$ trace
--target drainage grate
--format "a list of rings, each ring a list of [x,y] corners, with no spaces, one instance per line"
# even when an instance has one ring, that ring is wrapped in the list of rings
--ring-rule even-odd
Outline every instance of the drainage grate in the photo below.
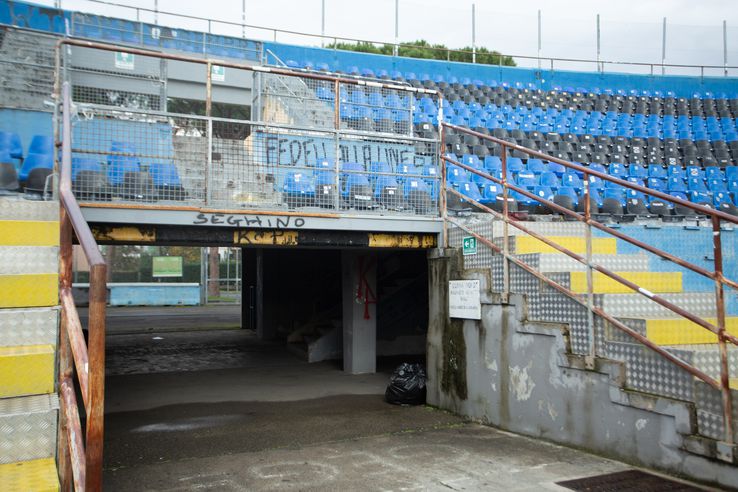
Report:
[[[638,491],[643,492],[682,491],[687,492],[703,490],[698,488],[638,470],[628,470],[624,471],[559,482],[555,484],[575,491],[590,492]]]

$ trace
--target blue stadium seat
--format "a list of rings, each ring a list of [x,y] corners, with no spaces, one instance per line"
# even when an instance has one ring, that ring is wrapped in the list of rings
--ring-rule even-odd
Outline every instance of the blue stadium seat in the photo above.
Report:
[[[53,138],[49,136],[41,135],[35,135],[32,140],[29,149],[28,153],[39,154],[53,154],[54,150],[54,145]]]
[[[573,206],[576,207],[579,203],[579,197],[575,189],[571,187],[567,186],[561,186],[556,192],[556,196],[561,196],[568,197],[571,201]]]
[[[475,201],[479,202],[482,198],[479,188],[475,183],[467,182],[459,184],[459,192],[463,195]]]
[[[374,197],[377,202],[385,207],[395,209],[401,207],[402,201],[402,197],[399,184],[393,175],[381,175],[377,177],[374,189]]]
[[[508,171],[514,173],[518,173],[526,168],[525,167],[521,158],[512,157],[508,157],[506,163]]]
[[[538,159],[528,159],[526,164],[527,170],[536,174],[540,174],[546,171],[548,171],[548,167],[544,164],[542,160]]]
[[[581,180],[577,174],[573,172],[569,171],[564,173],[561,178],[562,186],[568,186],[573,188],[576,190],[582,190],[583,186]]]
[[[18,175],[20,181],[22,182],[27,180],[31,171],[38,168],[44,169],[53,170],[53,157],[51,154],[29,153],[25,159]]]
[[[18,189],[20,185],[19,184],[17,171],[9,151],[6,149],[0,149],[0,193],[10,191],[14,191]]]
[[[707,192],[708,191],[703,178],[699,177],[690,176],[687,180],[687,187],[689,191]]]
[[[712,201],[710,196],[707,192],[703,191],[695,190],[690,190],[687,194],[691,202],[698,204],[702,204],[710,206],[712,205]]]
[[[18,159],[23,157],[23,150],[21,141],[19,135],[16,133],[8,132],[4,131],[0,131],[0,149],[4,149],[7,150],[12,158]]]
[[[687,186],[683,179],[676,176],[672,176],[667,179],[667,188],[668,192],[687,192]]]
[[[403,196],[406,201],[409,208],[413,209],[418,213],[428,213],[429,210],[433,208],[433,205],[428,186],[421,178],[413,177],[407,177],[403,186]]]
[[[493,204],[497,202],[497,196],[503,194],[503,189],[501,185],[490,180],[487,180],[482,187],[482,198],[478,201],[483,204]]]
[[[567,171],[566,167],[558,163],[554,162],[549,162],[548,167],[549,167],[549,171],[554,173],[555,174],[559,177],[560,177]]]
[[[135,156],[129,156],[113,155],[108,158],[107,178],[110,184],[114,186],[123,185],[126,174],[131,173],[139,173],[141,169],[139,161]]]
[[[548,171],[550,172],[545,172],[540,175],[540,185],[549,187],[553,189],[557,189],[561,186],[558,178],[555,173]]]
[[[611,176],[623,179],[627,176],[627,171],[624,165],[620,163],[611,163],[609,166],[609,171],[608,171]]]
[[[312,177],[301,171],[290,171],[285,175],[282,189],[285,201],[290,208],[312,205],[315,194],[315,185]]]
[[[502,165],[501,158],[497,156],[486,156],[484,160],[484,168],[490,173],[498,172],[501,171]]]
[[[539,176],[533,173],[528,171],[524,171],[519,174],[517,178],[516,183],[521,187],[527,188],[528,191],[532,191],[540,184]]]
[[[652,178],[667,179],[667,170],[660,165],[648,165],[648,176]]]
[[[638,164],[630,163],[628,171],[628,175],[631,177],[641,178],[644,179],[648,177],[648,170],[644,167]]]
[[[451,164],[447,164],[447,180],[449,184],[454,185],[458,185],[462,183],[469,182],[469,175],[468,171],[458,166]]]

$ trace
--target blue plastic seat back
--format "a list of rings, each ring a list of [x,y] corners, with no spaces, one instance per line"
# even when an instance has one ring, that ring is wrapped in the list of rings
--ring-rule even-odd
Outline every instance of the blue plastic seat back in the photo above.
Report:
[[[456,165],[451,164],[447,166],[447,181],[452,184],[456,184],[465,182],[469,181],[468,171]]]
[[[675,176],[670,176],[667,180],[667,190],[670,192],[687,192],[687,187],[684,181],[681,177]]]
[[[667,170],[660,165],[650,165],[648,168],[648,176],[654,178],[660,178],[665,179],[667,176]]]
[[[20,138],[18,134],[10,132],[0,131],[0,148],[3,148],[7,150],[12,158],[23,158],[23,150]]]
[[[497,196],[503,194],[503,189],[501,185],[492,181],[487,180],[482,187],[482,198],[485,203],[491,202],[495,201]]]
[[[152,178],[152,180],[155,186],[167,186],[176,187],[181,186],[181,180],[176,165],[172,163],[151,163],[149,167],[149,172]]]
[[[421,179],[416,177],[410,177],[405,180],[403,188],[403,193],[406,198],[410,193],[415,192],[422,192],[429,193],[429,189],[427,184]]]
[[[713,178],[707,179],[707,189],[711,192],[715,192],[728,191],[727,187],[726,182],[721,179]]]
[[[724,191],[720,191],[713,194],[713,202],[716,207],[720,206],[722,204],[726,204],[735,205],[735,201],[731,198],[730,193]]]
[[[101,172],[102,168],[101,164],[95,159],[89,158],[74,157],[72,160],[72,180],[74,181],[80,171],[84,171]]]
[[[108,168],[107,170],[108,180],[111,185],[119,185],[123,183],[126,173],[133,172],[140,172],[140,164],[137,157],[114,155],[109,157],[108,162]]]
[[[625,206],[625,195],[624,191],[622,187],[616,188],[606,188],[603,193],[603,199],[614,199],[618,201],[621,205]]]
[[[666,191],[666,183],[664,179],[655,177],[650,177],[647,181],[647,186],[652,189],[659,191]]]
[[[638,164],[630,164],[628,169],[630,177],[644,178],[648,177],[648,170],[644,167]]]
[[[620,163],[611,163],[609,167],[609,174],[615,177],[622,178],[626,176],[627,174],[626,168]]]
[[[309,195],[315,193],[315,185],[311,176],[301,171],[290,171],[285,176],[283,186],[283,192],[289,194]]]
[[[548,167],[549,167],[549,171],[554,173],[555,174],[560,177],[567,171],[566,167],[558,163],[554,162],[549,162]]]
[[[459,185],[459,192],[465,196],[471,199],[479,202],[482,198],[479,188],[475,183],[466,182]]]
[[[706,179],[714,179],[725,180],[726,176],[720,168],[715,166],[705,168],[705,175]]]
[[[558,178],[555,173],[548,171],[550,172],[545,172],[540,175],[540,185],[550,187],[555,189],[559,187],[560,183]]]
[[[21,181],[28,179],[29,173],[34,169],[40,168],[49,169],[53,169],[53,156],[50,154],[43,154],[29,153],[24,161],[19,173],[18,176]]]
[[[541,198],[541,203],[548,201],[553,201],[554,194],[553,190],[549,187],[545,186],[536,186],[533,191],[533,192],[537,197]]]
[[[526,166],[527,166],[528,171],[532,172],[536,174],[540,174],[548,170],[547,166],[543,162],[542,160],[538,159],[528,159]]]
[[[395,189],[399,190],[399,185],[397,181],[394,176],[381,175],[377,177],[375,185],[375,189],[374,193],[377,198],[381,196],[384,191],[388,188]],[[389,190],[393,192],[389,194],[394,194],[393,190]]]
[[[704,191],[694,190],[690,190],[688,193],[689,201],[699,204],[711,204],[712,202],[708,193]]]
[[[29,147],[29,154],[53,154],[54,148],[53,138],[49,136],[41,135],[35,135],[33,138]]]
[[[497,171],[501,171],[502,165],[501,158],[497,156],[486,156],[484,160],[484,165],[485,169],[491,173]]]
[[[573,172],[565,172],[562,176],[562,186],[568,186],[572,187],[576,189],[582,189],[582,184],[581,180],[577,174]]]
[[[567,186],[563,186],[557,189],[557,195],[566,196],[570,198],[575,206],[579,203],[579,198],[575,189],[571,187]]]
[[[512,157],[508,157],[506,162],[508,171],[515,173],[519,172],[525,169],[524,165],[521,158]]]
[[[690,176],[687,181],[687,186],[689,191],[695,191],[706,192],[707,190],[704,179],[698,177]]]

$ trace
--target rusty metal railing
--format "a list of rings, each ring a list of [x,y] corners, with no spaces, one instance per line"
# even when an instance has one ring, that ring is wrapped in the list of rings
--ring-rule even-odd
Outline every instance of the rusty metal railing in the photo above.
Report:
[[[59,365],[58,378],[61,406],[58,435],[57,451],[60,481],[63,490],[90,491],[102,490],[102,477],[105,355],[105,322],[107,297],[106,276],[106,264],[71,189],[71,96],[69,86],[64,84],[63,92],[61,156],[59,193],[60,203],[60,285],[61,319],[59,335]],[[90,266],[88,341],[85,342],[82,327],[72,294],[72,240],[73,230]],[[82,432],[78,403],[76,398],[74,377],[76,373],[86,417],[85,433]]]
[[[598,316],[670,362],[676,365],[720,392],[722,396],[725,443],[734,444],[733,416],[727,344],[738,345],[738,338],[726,331],[724,286],[738,290],[738,283],[724,277],[722,260],[721,221],[738,225],[738,218],[631,182],[615,178],[607,174],[459,126],[440,122],[440,138],[443,143],[446,128],[497,143],[501,149],[501,178],[494,176],[452,159],[441,150],[441,189],[444,223],[443,243],[448,248],[448,232],[446,224],[450,223],[471,235],[495,252],[503,256],[503,298],[507,299],[510,293],[510,262],[588,309],[588,335],[589,343],[587,359],[591,365],[597,353],[594,330],[594,315]],[[595,177],[670,203],[688,208],[710,218],[713,235],[714,269],[710,271],[613,229],[594,219],[590,199],[590,177]],[[593,272],[597,271],[676,314],[717,335],[720,360],[720,378],[716,379],[650,340],[594,304]],[[676,264],[713,280],[715,285],[717,321],[715,325],[604,267],[592,262],[592,228],[602,231]],[[576,212],[530,192],[508,181],[507,153],[513,150],[523,152],[531,158],[537,158],[562,165],[583,175],[583,213]],[[509,252],[509,226],[512,226],[586,266],[587,292],[584,297],[554,281]],[[582,256],[522,225],[511,213],[508,199],[510,191],[514,191],[568,217],[585,224],[586,255]],[[499,246],[448,215],[444,204],[448,192],[503,221],[503,245]],[[502,211],[497,211],[464,195],[447,184],[447,162],[502,186]]]

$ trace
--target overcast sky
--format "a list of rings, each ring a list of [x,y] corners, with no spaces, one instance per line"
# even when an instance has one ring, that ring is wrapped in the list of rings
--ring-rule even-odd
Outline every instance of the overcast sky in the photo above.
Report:
[[[422,39],[456,48],[472,44],[472,4],[476,4],[476,44],[514,55],[536,55],[538,50],[537,13],[541,9],[542,25],[542,56],[596,59],[596,15],[601,14],[601,60],[660,63],[662,55],[662,18],[667,17],[666,42],[666,62],[678,64],[723,65],[723,20],[727,21],[728,64],[738,65],[738,4],[736,0],[570,0],[566,1],[522,0],[506,1],[476,0],[399,0],[399,41]],[[246,0],[246,24],[317,34],[321,33],[321,1],[325,2],[325,35],[383,41],[394,41],[395,0]],[[241,23],[242,0],[158,0],[158,10]],[[85,0],[61,0],[64,8],[135,19],[135,10],[107,6]],[[160,15],[159,22],[164,25],[207,31],[207,23]],[[278,33],[277,41],[320,46],[320,39]],[[156,0],[117,0],[121,4],[153,9]],[[240,27],[212,23],[212,31],[241,35]],[[247,37],[273,40],[273,32],[248,28]],[[585,68],[580,65],[558,63],[559,68]],[[141,13],[141,20],[153,22],[153,14]],[[53,1],[39,1],[53,6]],[[532,64],[519,59],[521,65]],[[670,69],[671,73],[679,73],[679,69]]]

